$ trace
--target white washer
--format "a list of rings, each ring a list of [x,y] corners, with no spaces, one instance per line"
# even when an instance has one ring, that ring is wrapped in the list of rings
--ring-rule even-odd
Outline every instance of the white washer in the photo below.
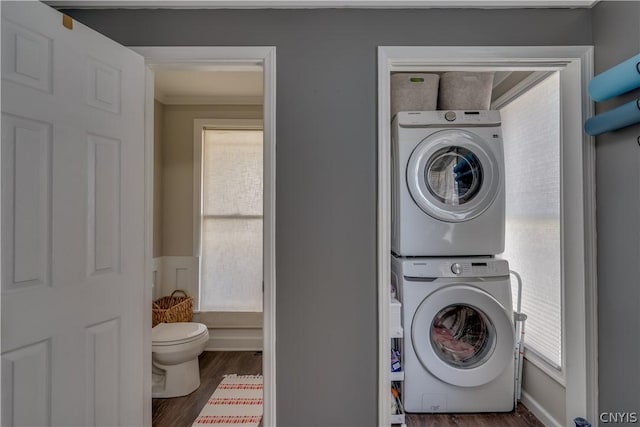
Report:
[[[404,333],[402,362],[405,373],[404,388],[404,407],[407,412],[507,412],[514,409],[514,372],[515,338],[508,262],[487,257],[469,258],[400,258],[392,257],[392,281],[400,292]]]
[[[499,111],[427,111],[423,112],[399,112],[392,123],[392,252],[402,256],[456,256],[493,255],[503,252],[505,207],[504,190],[504,157]]]

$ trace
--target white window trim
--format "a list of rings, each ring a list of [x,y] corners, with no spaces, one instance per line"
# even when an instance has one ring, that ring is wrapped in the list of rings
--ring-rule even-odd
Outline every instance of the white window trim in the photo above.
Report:
[[[379,377],[378,398],[378,425],[389,425],[390,396],[388,390],[390,382],[389,356],[390,346],[389,314],[390,310],[389,280],[390,274],[390,134],[390,72],[395,71],[429,71],[502,69],[507,70],[561,70],[561,114],[563,150],[562,161],[563,167],[562,218],[572,218],[563,222],[563,276],[565,280],[565,294],[563,298],[563,320],[565,341],[563,363],[566,368],[566,420],[560,420],[563,425],[571,425],[574,417],[583,416],[598,423],[597,368],[597,342],[595,214],[595,140],[582,131],[583,122],[593,114],[593,102],[588,99],[586,87],[593,74],[593,46],[588,46],[432,47],[382,47],[378,48],[378,294]]]
[[[147,191],[152,193],[153,155],[153,70],[179,67],[206,69],[213,67],[246,66],[261,66],[263,71],[264,171],[264,185],[263,282],[263,375],[264,379],[263,400],[263,422],[265,427],[277,426],[276,401],[276,236],[275,230],[276,207],[276,48],[272,46],[222,46],[218,47],[202,46],[166,46],[140,47],[129,47],[143,56],[148,67],[146,78],[147,96],[145,108],[145,116],[146,126],[145,133],[147,176]],[[149,328],[144,337],[149,354],[145,361],[145,371],[151,372],[151,331]],[[151,384],[148,380],[145,385],[150,402],[145,402],[145,424],[150,425],[151,411]],[[148,261],[147,271],[147,277],[151,277],[151,265]],[[151,234],[147,234],[147,247],[151,247]],[[146,211],[150,213],[152,208],[148,206]],[[150,195],[145,203],[150,204]],[[149,223],[146,230],[150,230]]]

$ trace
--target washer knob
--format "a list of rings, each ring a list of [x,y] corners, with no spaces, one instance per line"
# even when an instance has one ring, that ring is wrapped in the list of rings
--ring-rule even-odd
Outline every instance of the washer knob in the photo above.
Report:
[[[456,120],[456,113],[453,111],[447,111],[444,116],[444,118],[448,121],[452,121]]]
[[[456,275],[457,275],[461,274],[463,270],[462,266],[458,263],[455,263],[451,265],[451,271]]]

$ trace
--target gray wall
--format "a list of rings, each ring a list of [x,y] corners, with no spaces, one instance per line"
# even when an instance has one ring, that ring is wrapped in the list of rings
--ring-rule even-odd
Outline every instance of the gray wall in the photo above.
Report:
[[[513,10],[322,10],[74,10],[66,13],[125,45],[271,45],[277,47],[277,372],[278,426],[374,426],[377,421],[376,203],[376,46],[381,45],[588,45],[592,43],[590,9]]]
[[[640,325],[640,145],[640,124],[596,137],[596,155],[597,217],[599,352],[599,407],[601,412],[637,412],[640,419],[640,346],[638,329]],[[595,49],[595,72],[599,73],[640,52],[640,2],[601,2],[593,9],[593,37]],[[624,103],[640,97],[640,88],[632,92],[596,105],[597,114]]]

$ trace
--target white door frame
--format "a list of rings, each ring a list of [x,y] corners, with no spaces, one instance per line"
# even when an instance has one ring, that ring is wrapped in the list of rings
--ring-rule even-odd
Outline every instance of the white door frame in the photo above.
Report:
[[[581,176],[562,176],[574,188],[582,188],[577,194],[564,193],[562,202],[563,216],[571,215],[573,221],[563,224],[565,231],[564,252],[564,273],[567,285],[571,283],[585,283],[580,289],[566,289],[568,296],[564,301],[566,388],[566,420],[558,420],[564,425],[573,424],[573,417],[584,416],[597,426],[598,421],[597,380],[597,341],[595,205],[595,139],[582,132],[582,123],[593,114],[593,103],[587,96],[587,84],[593,76],[593,46],[504,47],[378,47],[378,54],[378,310],[379,362],[378,419],[381,426],[389,426],[390,393],[390,291],[390,181],[391,124],[390,109],[390,72],[395,71],[412,71],[483,70],[500,68],[506,70],[564,70],[567,77],[561,81],[561,101],[566,108],[569,99],[571,107],[562,109],[562,142],[572,148],[562,157],[563,166],[583,171]]]
[[[276,104],[276,47],[200,47],[129,47],[145,57],[146,65],[151,68],[147,72],[147,97],[145,107],[146,181],[147,237],[146,245],[148,249],[146,274],[145,303],[150,309],[147,318],[151,318],[150,308],[152,303],[151,284],[152,213],[153,173],[153,70],[165,68],[183,68],[214,69],[231,66],[262,66],[264,87],[263,109],[264,155],[264,191],[263,272],[264,287],[263,306],[263,365],[264,387],[263,395],[264,407],[263,424],[270,427],[276,425],[276,317],[275,232]],[[151,425],[151,328],[146,328],[145,342],[147,358],[145,368],[149,376],[145,382],[145,404],[150,405],[145,410],[145,425]]]

